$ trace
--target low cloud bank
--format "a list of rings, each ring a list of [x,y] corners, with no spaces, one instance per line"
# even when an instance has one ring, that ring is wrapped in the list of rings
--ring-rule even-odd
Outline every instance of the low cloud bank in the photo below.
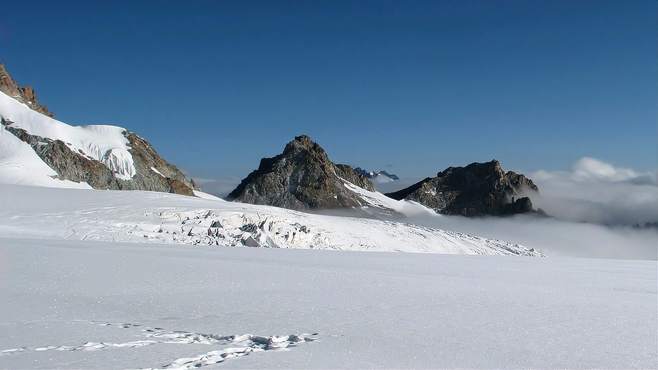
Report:
[[[638,229],[626,226],[611,227],[603,225],[565,221],[557,219],[523,215],[506,218],[468,218],[457,216],[432,215],[409,217],[406,222],[432,227],[463,232],[484,237],[511,241],[542,250],[548,256],[566,256],[604,258],[645,259],[658,259],[658,229]]]
[[[540,188],[540,194],[531,196],[535,206],[541,208],[553,217],[563,220],[611,225],[632,225],[658,222],[658,189],[655,173],[642,173],[631,169],[619,168],[607,163],[587,157],[579,160],[573,165],[571,171],[538,171],[529,175]]]

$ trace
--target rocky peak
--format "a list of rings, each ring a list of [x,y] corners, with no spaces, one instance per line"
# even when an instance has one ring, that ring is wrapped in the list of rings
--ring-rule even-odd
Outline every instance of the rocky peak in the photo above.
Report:
[[[323,148],[312,140],[309,136],[305,135],[296,136],[296,137],[286,145],[283,152],[284,154],[297,153],[304,151],[313,152],[326,156],[326,153]]]
[[[258,169],[249,174],[236,189],[229,194],[228,199],[247,203],[271,205],[294,209],[320,209],[352,207],[357,207],[364,204],[361,198],[345,186],[346,181],[371,191],[375,189],[371,182],[348,165],[334,164],[321,146],[305,135],[296,137],[286,145],[282,153],[274,157],[261,159]]]
[[[450,167],[443,171],[438,172],[435,178],[427,178],[407,188],[386,195],[394,199],[404,199],[416,201],[433,209],[440,213],[468,216],[504,215],[528,212],[533,211],[532,201],[524,195],[529,191],[538,191],[537,186],[529,179],[523,175],[511,171],[505,172],[499,161],[494,160],[483,163],[473,163],[463,167]]]
[[[4,64],[0,64],[0,91],[17,100],[25,104],[34,110],[50,117],[54,116],[47,108],[46,106],[39,104],[35,90],[29,86],[19,86],[11,76],[7,70]]]
[[[16,83],[6,69],[5,64],[0,64],[0,90],[11,97],[15,97],[20,96],[20,92],[18,84]]]

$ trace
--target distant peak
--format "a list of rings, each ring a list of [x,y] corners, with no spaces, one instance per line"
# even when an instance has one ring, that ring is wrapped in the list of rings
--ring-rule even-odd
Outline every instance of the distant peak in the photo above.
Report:
[[[354,170],[358,173],[370,179],[380,180],[376,182],[384,182],[395,181],[399,180],[399,177],[384,170],[372,171],[367,170],[357,166]]]

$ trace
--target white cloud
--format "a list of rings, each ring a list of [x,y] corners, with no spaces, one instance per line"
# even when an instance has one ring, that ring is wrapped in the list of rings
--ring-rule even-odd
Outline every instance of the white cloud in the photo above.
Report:
[[[616,167],[613,165],[591,157],[583,157],[574,163],[570,172],[559,171],[551,172],[541,170],[534,173],[533,175],[538,181],[567,177],[573,181],[586,183],[589,182],[604,182],[608,183],[617,182],[625,182],[635,184],[657,185],[656,173],[646,172],[640,172],[627,168]]]
[[[656,181],[655,174],[639,172],[629,168],[620,168],[593,158],[586,157],[577,161],[572,167],[572,171],[538,171],[529,175],[540,188],[540,195],[530,195],[535,206],[542,208],[550,215],[563,220],[614,225],[631,225],[658,221],[658,187]]]

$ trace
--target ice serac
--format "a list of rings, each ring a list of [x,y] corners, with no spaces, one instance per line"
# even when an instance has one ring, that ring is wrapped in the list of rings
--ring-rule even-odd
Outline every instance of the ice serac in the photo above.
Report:
[[[374,191],[373,184],[364,176],[355,171],[352,167],[342,164],[334,164],[323,149],[308,136],[302,135],[289,142],[281,154],[271,158],[262,158],[258,169],[252,172],[229,194],[228,199],[246,203],[269,205],[292,209],[328,209],[358,207],[367,205],[366,201],[356,192],[345,186],[348,183],[370,191]]]
[[[528,178],[521,174],[510,171],[505,172],[497,160],[483,163],[473,163],[463,167],[451,167],[438,173],[436,177],[425,179],[407,188],[386,195],[397,200],[405,199],[418,202],[440,213],[454,215],[460,215],[469,217],[493,215],[498,216],[533,212],[533,206],[531,200],[524,195],[533,192],[538,192],[537,186]]]
[[[19,184],[60,187],[90,187],[96,189],[131,190],[147,190],[192,195],[196,187],[179,169],[165,161],[146,140],[121,127],[106,125],[72,126],[52,118],[52,114],[37,102],[33,89],[19,87],[2,65],[0,67],[0,144],[6,147],[0,154],[0,182]],[[36,165],[40,161],[44,165]]]

